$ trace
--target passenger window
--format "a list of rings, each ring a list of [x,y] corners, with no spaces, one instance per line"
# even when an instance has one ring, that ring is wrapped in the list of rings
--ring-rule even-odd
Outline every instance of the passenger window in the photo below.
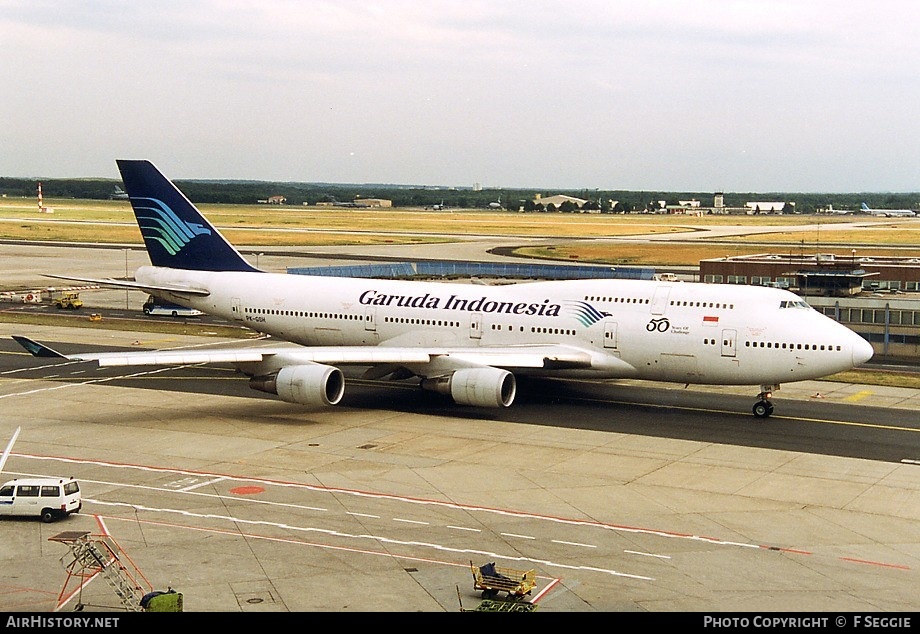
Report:
[[[20,485],[17,490],[17,495],[25,497],[39,497],[39,487],[32,485]]]
[[[40,497],[60,497],[60,487],[56,486],[41,486],[40,493]]]

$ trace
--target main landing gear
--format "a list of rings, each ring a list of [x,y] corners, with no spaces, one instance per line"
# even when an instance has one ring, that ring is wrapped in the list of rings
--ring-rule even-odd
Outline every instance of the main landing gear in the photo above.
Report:
[[[762,385],[760,394],[758,396],[759,400],[753,406],[752,411],[755,417],[760,418],[767,418],[773,413],[774,407],[772,403],[769,399],[772,397],[772,393],[774,389],[779,389],[779,386],[769,385]]]

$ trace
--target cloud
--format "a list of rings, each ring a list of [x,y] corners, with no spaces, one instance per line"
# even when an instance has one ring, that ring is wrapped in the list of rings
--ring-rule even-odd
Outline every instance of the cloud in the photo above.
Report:
[[[648,1],[418,2],[405,1],[267,2],[92,1],[81,3],[0,1],[0,82],[12,88],[1,102],[0,175],[113,176],[116,156],[149,157],[177,178],[199,177],[469,185],[475,182],[522,186],[658,189],[767,189],[917,189],[904,139],[916,139],[920,128],[912,112],[920,91],[915,78],[920,56],[913,4],[905,2]]]

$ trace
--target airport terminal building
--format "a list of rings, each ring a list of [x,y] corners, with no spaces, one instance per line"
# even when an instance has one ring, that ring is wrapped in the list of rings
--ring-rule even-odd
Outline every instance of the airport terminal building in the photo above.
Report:
[[[857,257],[853,254],[844,256],[832,254],[791,255],[759,254],[755,255],[707,259],[700,262],[700,280],[705,282],[761,285],[786,288],[800,295],[813,307],[855,331],[872,343],[877,360],[920,362],[920,258],[889,257],[885,256]]]

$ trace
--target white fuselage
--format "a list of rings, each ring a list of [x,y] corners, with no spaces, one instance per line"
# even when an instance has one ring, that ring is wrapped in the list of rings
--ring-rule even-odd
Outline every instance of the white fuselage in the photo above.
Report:
[[[593,360],[589,368],[541,368],[528,372],[541,375],[631,378],[704,384],[766,385],[821,377],[853,367],[872,356],[871,344],[850,330],[814,310],[794,294],[780,289],[736,285],[626,280],[585,280],[533,282],[492,286],[451,283],[328,277],[262,273],[197,272],[142,266],[135,279],[149,285],[182,285],[209,290],[209,296],[201,297],[164,293],[165,298],[235,322],[280,339],[308,346],[390,346],[406,348],[504,348],[533,345],[560,345],[587,352]]]

